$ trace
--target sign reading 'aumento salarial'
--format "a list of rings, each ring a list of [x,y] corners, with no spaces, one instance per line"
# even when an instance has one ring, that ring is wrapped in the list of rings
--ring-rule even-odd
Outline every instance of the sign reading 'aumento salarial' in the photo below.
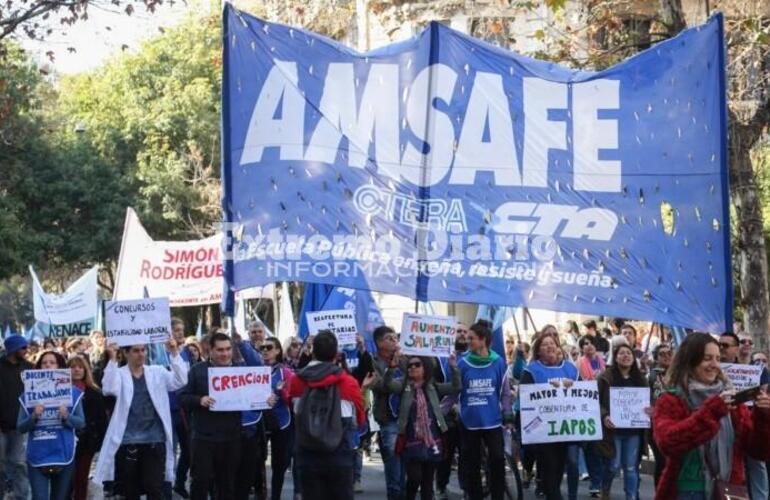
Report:
[[[730,322],[731,294],[728,242],[725,103],[721,16],[600,73],[574,71],[502,50],[433,22],[420,36],[368,53],[358,53],[322,36],[252,18],[228,5],[225,10],[225,59],[223,81],[223,179],[226,246],[225,281],[229,292],[279,280],[295,280],[390,292],[425,300],[465,301],[615,315],[719,331]]]

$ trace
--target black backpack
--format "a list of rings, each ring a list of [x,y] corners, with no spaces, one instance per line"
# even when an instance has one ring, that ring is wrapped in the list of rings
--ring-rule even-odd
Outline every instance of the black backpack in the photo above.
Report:
[[[321,387],[307,387],[300,399],[296,412],[296,445],[309,451],[331,452],[337,450],[345,437],[345,428],[342,417],[340,391],[336,383]]]

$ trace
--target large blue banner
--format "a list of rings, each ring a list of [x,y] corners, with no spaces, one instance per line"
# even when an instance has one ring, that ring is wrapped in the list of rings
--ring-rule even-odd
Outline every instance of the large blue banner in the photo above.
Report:
[[[256,19],[227,5],[224,16],[223,131],[223,203],[228,256],[224,273],[229,292],[282,280],[294,280],[389,292],[419,299],[524,306],[657,321],[716,332],[730,328],[732,302],[729,250],[724,54],[721,16],[602,72],[575,71],[503,50],[434,23],[413,39],[363,54],[318,35]]]

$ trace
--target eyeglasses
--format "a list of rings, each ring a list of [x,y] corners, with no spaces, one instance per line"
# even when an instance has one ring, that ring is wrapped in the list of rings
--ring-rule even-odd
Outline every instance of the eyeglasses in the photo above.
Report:
[[[758,357],[753,360],[754,365],[755,364],[767,364],[767,358],[762,358]]]
[[[733,344],[720,342],[719,345],[721,349],[727,349],[738,346]]]
[[[408,367],[409,369],[414,368],[418,368],[422,367],[422,363],[420,362],[412,362],[408,364]]]
[[[266,344],[261,346],[260,347],[260,351],[265,352],[266,352],[270,351],[274,349],[274,346],[271,344]]]
[[[264,333],[263,330],[251,330],[250,332],[251,334],[255,334]]]
[[[745,345],[753,345],[753,340],[749,339],[741,339],[740,342],[740,344]]]

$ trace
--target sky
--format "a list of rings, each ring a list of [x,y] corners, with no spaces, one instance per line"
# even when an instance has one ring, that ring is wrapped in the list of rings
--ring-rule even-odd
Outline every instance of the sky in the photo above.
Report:
[[[190,11],[201,8],[199,3],[182,2],[178,1],[171,5],[166,2],[151,13],[139,2],[131,2],[136,7],[134,12],[130,17],[122,10],[126,7],[116,7],[108,1],[97,1],[89,7],[87,21],[79,21],[74,25],[61,27],[54,15],[50,25],[56,30],[43,41],[36,41],[20,38],[22,44],[40,65],[52,67],[58,75],[74,74],[91,70],[105,63],[112,55],[119,54],[124,50],[136,51],[142,41],[160,34],[160,29],[174,26]],[[52,64],[46,55],[47,51],[53,51],[55,59]],[[70,47],[75,48],[75,52],[68,51]]]

